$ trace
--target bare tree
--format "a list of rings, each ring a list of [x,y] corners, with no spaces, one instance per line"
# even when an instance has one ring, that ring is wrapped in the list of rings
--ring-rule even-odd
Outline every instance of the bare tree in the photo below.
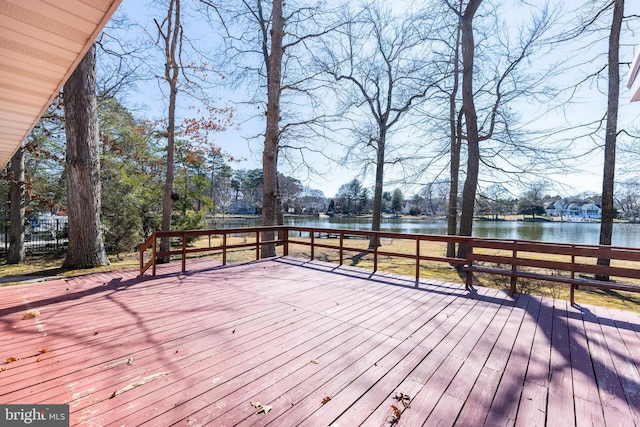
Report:
[[[459,234],[463,236],[471,236],[479,169],[480,156],[477,114],[475,104],[473,87],[475,42],[473,32],[473,19],[480,5],[483,0],[470,0],[461,14],[457,9],[451,8],[460,16],[462,60],[462,110],[465,120],[467,148],[468,153],[465,184],[463,188],[462,211]],[[467,249],[465,244],[459,244],[458,257],[465,258]]]
[[[614,0],[613,16],[609,38],[608,57],[608,95],[605,144],[603,177],[602,198],[602,212],[599,241],[600,245],[611,245],[612,239],[614,212],[614,183],[616,160],[616,147],[620,80],[619,61],[620,36],[624,12],[624,0]],[[599,265],[610,266],[610,260],[605,258],[599,258],[597,262]],[[597,276],[603,280],[608,280],[607,276]]]
[[[318,114],[322,100],[316,93],[319,89],[309,66],[309,47],[315,40],[335,27],[328,18],[331,11],[323,8],[324,4],[315,2],[299,2],[285,10],[283,0],[220,1],[216,2],[201,0],[206,13],[216,16],[222,24],[225,44],[224,55],[233,88],[249,93],[246,103],[251,104],[266,122],[264,134],[254,135],[251,139],[262,139],[262,161],[264,174],[262,224],[266,226],[282,223],[280,200],[278,190],[278,166],[284,159],[288,159],[293,168],[315,170],[314,166],[304,157],[307,151],[322,153],[317,144],[323,140],[324,119],[322,114]],[[263,245],[262,257],[275,256],[275,245]],[[264,239],[270,240],[275,236],[266,232]]]
[[[557,144],[553,150],[549,143],[545,144],[531,128],[526,132],[519,120],[518,115],[511,111],[511,104],[529,99],[538,101],[553,98],[554,91],[546,82],[554,73],[553,66],[541,67],[534,72],[526,73],[521,70],[535,54],[541,55],[540,49],[547,51],[553,46],[551,35],[547,36],[557,15],[543,6],[532,15],[527,25],[518,29],[515,43],[511,41],[509,33],[499,21],[499,10],[492,8],[493,4],[477,0],[460,0],[456,2],[445,0],[450,13],[458,18],[460,33],[452,34],[452,42],[448,44],[452,50],[451,59],[457,61],[458,55],[456,49],[460,48],[462,80],[461,85],[461,109],[456,111],[457,99],[453,97],[459,86],[456,76],[449,90],[449,118],[452,185],[449,209],[449,233],[454,230],[456,209],[453,201],[459,158],[457,147],[466,149],[465,181],[463,185],[460,224],[458,234],[465,236],[472,235],[476,199],[481,173],[488,177],[495,174],[523,177],[542,165],[553,164],[559,153]],[[457,257],[466,257],[466,245],[459,245]],[[481,6],[486,7],[480,18],[480,31],[476,23],[477,13]],[[478,30],[482,36],[477,42],[474,35]],[[448,248],[448,254],[452,255],[452,244]],[[458,145],[465,140],[464,146]],[[532,119],[528,116],[526,123]]]
[[[403,158],[392,158],[391,132],[399,127],[415,106],[427,98],[434,84],[431,78],[430,59],[421,32],[427,27],[419,28],[413,24],[414,17],[394,15],[390,10],[376,2],[362,7],[355,16],[347,18],[345,27],[327,40],[323,55],[319,60],[322,71],[332,77],[339,85],[337,91],[342,110],[348,118],[356,123],[354,130],[356,142],[349,148],[348,155],[351,159],[367,166],[373,164],[375,179],[372,230],[380,231],[385,164],[402,162]],[[373,238],[370,243],[371,248],[380,243]]]
[[[282,0],[273,0],[272,4],[270,38],[271,42],[269,51],[263,45],[263,54],[269,53],[265,59],[267,66],[267,95],[266,126],[263,156],[263,193],[262,226],[271,226],[276,224],[276,219],[278,195],[278,173],[277,168],[278,160],[280,125],[280,100],[282,81],[282,60],[284,53],[283,39],[284,35],[284,29],[283,4]],[[276,249],[274,245],[264,245],[262,249],[261,257],[272,257],[276,255]],[[265,233],[265,240],[273,240],[274,233]],[[258,1],[258,10],[262,16],[261,1]]]
[[[95,45],[93,45],[65,84],[63,94],[65,113],[65,124],[67,141],[66,150],[66,166],[69,234],[67,253],[62,267],[69,268],[87,268],[110,264],[105,251],[102,235],[100,219],[101,201],[99,138],[97,112]]]
[[[616,185],[615,198],[616,196],[616,204],[621,211],[623,217],[633,222],[638,222],[640,219],[640,183],[635,179],[629,179]]]
[[[167,7],[167,14],[162,23],[155,21],[160,39],[164,48],[165,65],[163,78],[169,87],[169,101],[167,113],[167,120],[166,135],[167,141],[166,170],[162,211],[162,221],[161,226],[163,231],[171,230],[171,223],[173,204],[179,197],[174,189],[175,163],[176,112],[180,69],[179,63],[181,56],[183,33],[181,22],[181,0],[168,0]],[[162,238],[160,250],[165,252],[170,250],[170,238]]]

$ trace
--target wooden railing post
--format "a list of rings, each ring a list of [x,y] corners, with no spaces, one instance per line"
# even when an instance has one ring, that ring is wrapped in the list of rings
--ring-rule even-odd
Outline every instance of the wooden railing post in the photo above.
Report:
[[[139,270],[141,276],[143,274],[144,266],[144,251],[141,250],[139,253],[139,257],[140,265]]]
[[[222,254],[223,258],[222,263],[224,265],[226,265],[227,261],[227,232],[225,231],[223,231],[223,243]]]
[[[310,251],[310,258],[312,262],[315,258],[315,229],[312,228],[310,231],[310,240],[311,244]]]
[[[416,236],[416,265],[416,272],[415,276],[416,278],[415,282],[415,286],[417,289],[419,283],[420,267],[420,240],[419,236]]]
[[[155,231],[151,233],[153,237],[152,250],[152,276],[156,276],[156,272],[157,250],[157,236]]]
[[[377,273],[378,265],[378,254],[377,254],[379,243],[380,245],[378,233],[374,231],[373,234],[373,238],[375,243],[374,246],[374,264],[373,271]]]
[[[343,258],[344,236],[344,232],[341,230],[339,234],[339,265],[342,266],[343,264]]]
[[[182,238],[182,273],[186,272],[186,258],[187,240],[187,236],[185,231],[183,231],[181,236]]]
[[[260,258],[260,231],[256,231],[256,260],[259,260]]]
[[[510,296],[511,296],[515,295],[516,290],[517,274],[516,276],[517,268],[517,241],[513,241],[514,246],[512,252],[512,273],[510,280]]]
[[[466,265],[470,268],[466,270],[465,281],[465,290],[469,290],[473,289],[473,272],[470,270],[473,264],[472,255],[474,249],[473,240],[469,238],[466,242],[467,247],[466,254]]]
[[[287,227],[283,227],[283,256],[288,256],[288,248],[289,228]]]
[[[571,245],[571,253],[572,251],[571,260],[571,269],[570,276],[571,274],[571,279],[575,279],[575,253],[576,247],[575,245]],[[575,306],[575,291],[576,285],[572,284],[570,284],[570,302],[571,306]]]

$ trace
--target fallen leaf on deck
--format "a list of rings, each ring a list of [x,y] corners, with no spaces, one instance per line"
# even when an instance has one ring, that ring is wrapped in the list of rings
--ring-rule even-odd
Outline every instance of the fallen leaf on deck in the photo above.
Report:
[[[253,401],[249,403],[255,408],[259,410],[255,413],[258,414],[262,412],[265,414],[269,414],[267,413],[274,407],[271,405],[263,405],[259,402],[255,402]]]
[[[406,409],[410,407],[410,403],[411,397],[408,395],[401,392],[397,392],[395,399],[400,401]]]
[[[37,317],[41,314],[40,313],[38,310],[30,310],[28,311],[23,313],[23,319],[29,319]]]
[[[9,363],[14,362],[20,360],[19,358],[14,356],[10,356],[5,359],[5,363]]]
[[[134,359],[135,358],[131,357],[127,360],[127,364],[130,365],[132,365],[134,360]]]
[[[41,358],[39,357],[34,361],[36,362],[40,362],[41,360]]]
[[[42,348],[37,351],[42,354],[43,353],[47,353],[48,351],[48,349],[44,348]]]
[[[263,405],[259,411],[257,412],[260,413],[261,411],[265,414],[266,414],[274,407],[270,405]]]
[[[6,367],[2,367],[1,369],[0,367],[0,372],[3,372],[7,370],[7,368]]]
[[[116,391],[115,391],[110,395],[109,399],[115,398],[116,396]]]
[[[327,395],[325,395],[325,396],[322,400],[322,405],[324,405],[330,401],[331,400],[331,396]]]
[[[314,364],[318,364],[319,363],[318,360],[314,359],[313,358],[310,362]]]
[[[394,424],[398,422],[402,414],[402,412],[399,408],[394,405],[391,405],[392,411],[392,424]]]

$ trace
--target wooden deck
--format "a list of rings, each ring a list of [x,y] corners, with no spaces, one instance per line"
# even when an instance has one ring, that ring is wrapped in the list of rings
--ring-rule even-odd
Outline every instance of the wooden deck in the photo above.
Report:
[[[510,426],[635,426],[640,418],[640,314],[589,306],[572,307],[563,301],[519,295],[514,300],[501,291],[481,287],[469,295],[462,284],[422,281],[416,290],[413,279],[291,258],[279,258],[223,267],[212,261],[189,261],[188,274],[178,273],[179,263],[159,266],[158,277],[138,277],[135,269],[0,289],[0,403],[69,403],[72,426],[169,425],[388,426],[397,421],[397,426]],[[22,319],[26,311],[39,310],[39,317]],[[256,402],[273,408],[259,414]]]

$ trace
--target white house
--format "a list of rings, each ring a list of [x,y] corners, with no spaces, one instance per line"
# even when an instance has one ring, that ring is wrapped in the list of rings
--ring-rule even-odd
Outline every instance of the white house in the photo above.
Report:
[[[567,204],[561,200],[559,200],[553,203],[549,203],[545,208],[546,214],[552,216],[561,216],[569,218],[567,219],[578,218],[601,219],[602,211],[601,207],[591,202],[585,203],[576,202]]]
[[[589,218],[600,219],[602,215],[602,208],[597,205],[593,203],[589,203],[581,205],[580,211],[581,217],[585,218]]]

